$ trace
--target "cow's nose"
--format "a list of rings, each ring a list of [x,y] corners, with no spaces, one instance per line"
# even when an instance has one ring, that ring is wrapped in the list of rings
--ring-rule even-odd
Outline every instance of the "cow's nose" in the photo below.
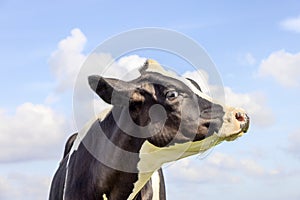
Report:
[[[235,114],[235,118],[240,125],[241,131],[245,133],[246,133],[249,128],[250,120],[250,119],[246,112],[242,111],[237,111]]]

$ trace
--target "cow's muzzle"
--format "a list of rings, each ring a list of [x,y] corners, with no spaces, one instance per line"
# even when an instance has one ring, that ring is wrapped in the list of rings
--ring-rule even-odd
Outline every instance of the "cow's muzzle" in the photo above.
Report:
[[[243,109],[230,107],[226,107],[224,110],[225,110],[225,114],[223,118],[223,122],[222,126],[219,131],[218,135],[221,137],[225,138],[227,140],[233,140],[247,132],[249,128],[250,123],[250,119],[248,115]]]

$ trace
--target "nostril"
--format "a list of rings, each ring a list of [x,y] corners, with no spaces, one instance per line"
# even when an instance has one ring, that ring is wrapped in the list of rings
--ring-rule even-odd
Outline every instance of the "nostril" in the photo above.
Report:
[[[243,112],[237,112],[235,115],[236,120],[238,121],[243,132],[247,132],[247,131],[249,127],[249,118],[247,114]]]
[[[235,118],[240,122],[245,122],[246,121],[245,118],[242,113],[239,112],[235,114]]]

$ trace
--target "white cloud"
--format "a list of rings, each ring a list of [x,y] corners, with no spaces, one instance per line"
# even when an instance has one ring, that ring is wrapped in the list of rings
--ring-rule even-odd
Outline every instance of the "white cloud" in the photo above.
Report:
[[[127,81],[131,80],[140,76],[140,74],[138,70],[144,64],[146,60],[146,58],[138,56],[139,55],[130,55],[128,56],[124,56],[122,57],[118,60],[113,62],[105,72],[103,75],[107,77],[112,77]]]
[[[263,179],[273,177],[279,177],[279,175],[283,173],[280,169],[274,168],[269,169],[263,166],[259,163],[252,159],[239,159],[227,154],[223,153],[216,152],[204,160],[199,160],[195,157],[186,158],[178,161],[173,164],[165,169],[167,176],[175,181],[184,182],[189,183],[187,182],[204,183],[202,184],[211,183],[217,183],[238,184],[243,181],[243,178],[247,177],[247,178],[251,177],[255,179],[259,178]]]
[[[300,74],[300,52],[298,53],[293,54],[285,51],[286,50],[282,50],[271,53],[268,58],[265,59],[261,62],[258,74],[263,77],[269,76],[274,78],[277,82],[283,86],[288,87],[296,87],[300,86],[300,78],[299,80]]]
[[[45,102],[48,105],[58,102],[60,94],[58,93],[62,92],[74,90],[75,97],[74,97],[73,102],[76,124],[73,125],[79,129],[91,118],[91,114],[88,110],[93,106],[95,107],[95,112],[97,112],[108,107],[108,105],[102,101],[91,98],[92,91],[88,85],[88,76],[93,74],[97,75],[101,75],[105,77],[117,78],[127,80],[137,77],[138,70],[133,70],[143,65],[146,59],[135,55],[131,55],[122,57],[118,60],[114,60],[112,56],[108,53],[98,52],[94,52],[89,55],[84,54],[83,50],[87,40],[85,36],[80,29],[73,29],[70,36],[63,39],[58,43],[58,47],[52,54],[49,60],[49,65],[54,73],[58,85],[57,86],[56,91],[48,95]]]
[[[129,72],[134,70],[140,67],[142,67],[146,60],[146,58],[138,56],[139,55],[129,55],[131,56],[127,56],[121,57],[118,61],[118,65],[123,68],[124,68]]]
[[[236,107],[239,107],[245,109],[249,115],[253,124],[254,124],[258,126],[263,127],[271,125],[274,121],[274,115],[272,112],[271,108],[267,105],[266,101],[266,97],[261,93],[256,92],[248,93],[237,93],[233,91],[230,87],[226,87],[224,88],[225,94],[226,104]]]
[[[258,199],[283,199],[285,196],[290,194],[294,197],[298,197],[299,192],[295,189],[298,183],[299,171],[295,174],[291,174],[280,166],[282,164],[271,164],[255,157],[248,157],[244,154],[239,157],[235,155],[225,153],[215,152],[205,159],[200,160],[195,157],[191,157],[180,160],[174,164],[164,169],[165,178],[167,185],[168,196],[172,199],[182,199],[186,198],[191,199],[199,199],[199,196],[206,199],[220,199],[220,195],[224,199],[253,199],[257,198],[257,194],[260,194]],[[278,191],[272,194],[265,191],[273,191],[271,190]],[[282,187],[285,185],[290,185],[287,187]]]
[[[198,71],[188,72],[184,73],[183,76],[191,78],[197,82],[203,90],[203,92],[209,95],[212,94],[215,96],[213,97],[218,99],[216,100],[222,101],[222,96],[224,90],[225,96],[225,103],[230,106],[242,108],[246,110],[250,117],[253,124],[258,126],[263,127],[271,125],[274,121],[274,116],[271,110],[267,105],[266,101],[266,97],[261,93],[256,92],[244,93],[237,93],[233,91],[230,87],[226,87],[222,88],[219,86],[211,86],[208,82],[209,78],[207,72],[200,70],[202,71]]]
[[[5,111],[0,112],[0,144],[1,148],[0,157],[0,162],[7,162],[52,157],[57,153],[56,145],[62,147],[62,140],[65,136],[65,121],[64,117],[54,111],[49,107],[42,105],[35,105],[31,103],[25,103],[16,108],[16,111],[14,115],[10,115],[4,112]],[[62,149],[59,152],[61,153]]]
[[[81,66],[86,58],[86,56],[82,52],[87,40],[85,36],[80,29],[73,29],[70,36],[60,41],[56,50],[51,55],[49,60],[49,64],[58,82],[57,91],[62,92],[73,87],[76,76],[78,73]]]
[[[242,169],[243,170],[247,173],[251,175],[257,176],[261,176],[265,174],[266,173],[265,170],[263,167],[253,160],[249,159],[244,159],[239,161],[241,162],[239,163]],[[266,175],[276,175],[276,173],[274,174],[274,171],[278,171],[277,169],[273,169],[268,172],[267,173]]]
[[[216,164],[208,162],[203,160],[199,161],[200,160],[195,159],[195,156],[187,158],[175,162],[175,163],[168,167],[164,169],[166,176],[171,179],[171,182],[182,182],[189,183],[187,182],[200,183],[207,183],[224,182],[235,183],[240,181],[240,178],[236,175],[238,174],[228,173],[224,172],[222,169],[218,168]],[[211,157],[212,155],[208,156]]]
[[[49,64],[56,78],[58,83],[57,89],[60,93],[69,89],[73,89],[77,75],[86,60],[85,67],[89,67],[88,71],[96,74],[100,72],[100,68],[107,67],[108,64],[110,64],[109,68],[104,71],[106,76],[122,78],[126,75],[137,67],[142,66],[146,59],[135,55],[125,56],[114,62],[115,63],[110,63],[112,59],[111,55],[106,53],[92,53],[91,55],[87,55],[83,53],[84,47],[86,43],[87,39],[80,29],[75,29],[71,30],[71,35],[66,38],[62,39],[58,44],[57,48],[51,55],[49,60]]]
[[[182,76],[188,78],[189,78],[197,82],[201,89],[203,93],[209,95],[210,91],[210,88],[208,83],[209,77],[208,73],[206,71],[199,69],[196,71],[189,71],[185,72]]]
[[[278,170],[276,169],[266,169],[254,160],[252,159],[238,159],[233,157],[233,156],[226,154],[217,152],[208,158],[208,162],[211,167],[215,167],[222,171],[226,172],[226,171],[230,172],[243,173],[248,176],[258,176],[260,177],[272,175],[274,170]]]
[[[280,26],[284,29],[286,30],[295,32],[300,33],[300,16],[292,18],[289,18],[284,20],[280,22]]]
[[[59,92],[68,90],[72,90],[79,70],[86,57],[83,52],[85,44],[87,40],[84,34],[78,29],[72,29],[71,35],[62,40],[58,43],[57,48],[51,55],[49,60],[49,64],[57,82],[57,86],[56,91],[52,91],[45,99],[45,105],[40,104],[24,103],[18,106],[14,114],[7,114],[4,110],[0,110],[0,144],[1,148],[0,157],[0,162],[8,162],[56,157],[62,153],[65,137],[70,133],[66,131],[69,127],[70,128],[66,119],[61,115],[48,106],[58,102],[60,96]]]

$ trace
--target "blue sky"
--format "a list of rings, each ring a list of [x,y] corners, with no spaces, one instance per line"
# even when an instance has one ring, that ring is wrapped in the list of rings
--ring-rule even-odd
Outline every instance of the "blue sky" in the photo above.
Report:
[[[76,73],[76,68],[80,67],[80,62],[101,43],[112,36],[131,29],[147,27],[156,27],[172,29],[190,37],[204,47],[214,62],[222,78],[229,103],[246,108],[253,119],[249,133],[235,142],[222,144],[206,154],[182,160],[166,168],[165,172],[169,199],[241,199],[276,200],[287,198],[294,200],[300,199],[299,185],[300,181],[300,130],[298,121],[300,90],[300,5],[298,1],[187,1],[179,3],[172,1],[86,1],[82,2],[66,1],[41,2],[37,1],[0,1],[0,56],[0,89],[1,93],[0,104],[0,199],[45,199],[47,195],[50,181],[60,159],[65,139],[75,130],[72,105],[72,82],[68,82]],[[69,41],[64,45],[60,45],[62,41]]]

